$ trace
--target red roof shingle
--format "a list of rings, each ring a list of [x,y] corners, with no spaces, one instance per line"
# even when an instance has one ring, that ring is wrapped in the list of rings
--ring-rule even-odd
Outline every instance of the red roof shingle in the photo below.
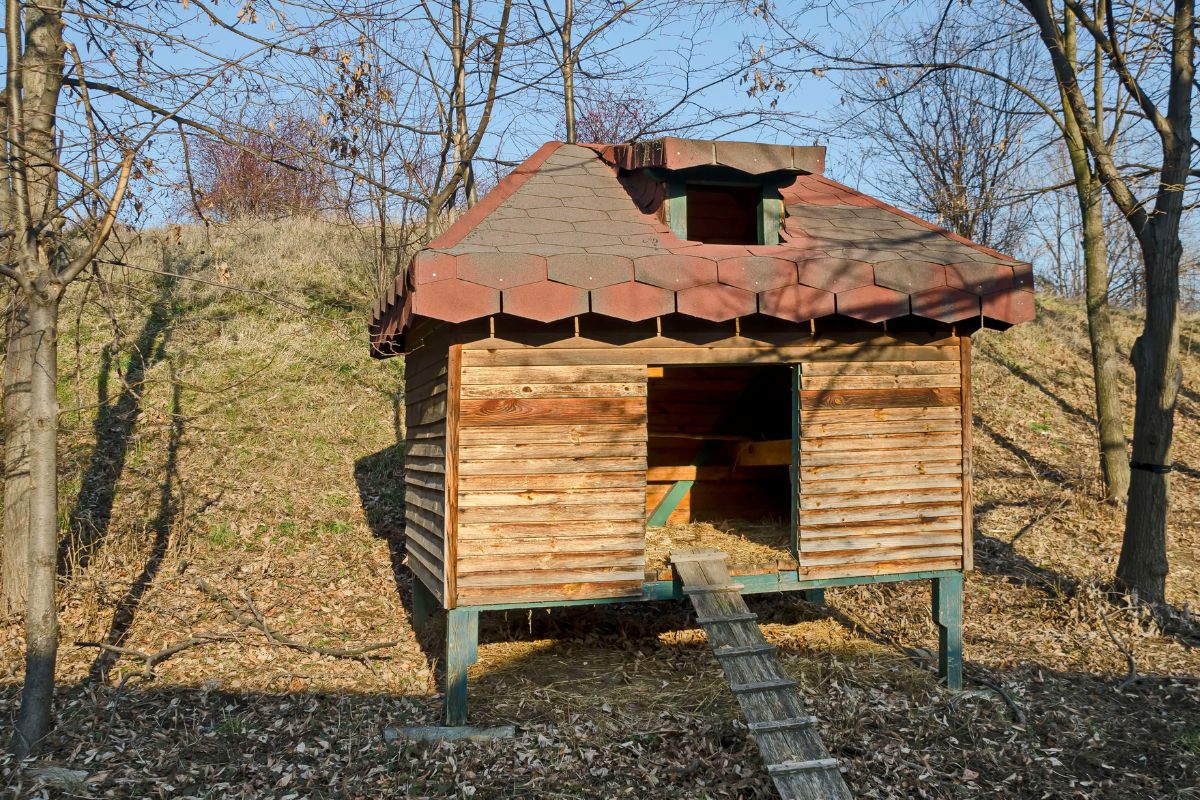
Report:
[[[413,258],[410,268],[374,307],[370,322],[374,352],[393,352],[414,315],[456,323],[501,313],[547,322],[589,312],[635,321],[677,312],[716,322],[758,313],[798,323],[835,313],[873,323],[913,314],[948,324],[978,317],[1004,327],[1034,318],[1031,266],[967,240],[823,176],[824,148],[668,139],[619,146],[546,144]],[[793,175],[779,191],[786,210],[779,245],[715,245],[677,239],[659,216],[665,199],[664,183],[643,168],[680,169],[707,164],[725,165],[752,174]]]

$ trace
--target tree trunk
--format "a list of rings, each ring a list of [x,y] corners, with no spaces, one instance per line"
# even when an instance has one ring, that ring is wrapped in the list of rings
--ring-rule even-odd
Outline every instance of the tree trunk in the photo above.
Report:
[[[577,139],[576,128],[575,89],[574,83],[576,54],[572,45],[573,11],[573,0],[566,0],[564,8],[563,20],[560,30],[561,51],[560,56],[560,67],[563,79],[565,124],[565,141],[569,144],[575,144]]]
[[[1104,225],[1102,186],[1094,173],[1080,128],[1067,96],[1063,94],[1064,141],[1069,155],[1081,217],[1085,275],[1085,296],[1092,365],[1101,468],[1105,499],[1110,502],[1123,503],[1128,496],[1130,476],[1123,425],[1123,413],[1119,392],[1117,351],[1110,317],[1107,237]],[[1103,127],[1103,54],[1098,51],[1094,55],[1094,125]],[[1063,41],[1066,54],[1077,69],[1076,52],[1075,18],[1069,10],[1064,9]]]
[[[23,292],[14,286],[10,298],[5,361],[2,379],[4,424],[5,428],[3,536],[0,554],[0,606],[6,615],[24,612],[28,575],[28,539],[31,485],[29,457],[30,439],[30,398],[34,340],[31,330],[27,303]]]
[[[1150,603],[1164,603],[1168,570],[1166,528],[1169,509],[1169,470],[1177,395],[1183,378],[1179,355],[1179,263],[1182,253],[1177,227],[1165,216],[1151,220],[1149,233],[1141,239],[1146,281],[1146,315],[1143,330],[1130,355],[1136,373],[1136,396],[1131,479],[1124,537],[1116,574],[1119,587]]]
[[[1101,467],[1105,500],[1124,504],[1129,493],[1130,471],[1123,425],[1123,410],[1119,392],[1118,357],[1110,313],[1108,264],[1099,183],[1093,180],[1089,192],[1091,199],[1084,209],[1083,247],[1084,251],[1086,305],[1094,384]],[[1081,207],[1085,205],[1081,194]]]
[[[27,592],[25,677],[12,748],[18,759],[28,755],[48,733],[51,724],[58,631],[56,611],[57,495],[56,435],[57,431],[57,325],[58,299],[48,300],[40,298],[29,302],[29,329],[34,345],[30,393],[29,473],[31,480],[28,555],[29,576]]]

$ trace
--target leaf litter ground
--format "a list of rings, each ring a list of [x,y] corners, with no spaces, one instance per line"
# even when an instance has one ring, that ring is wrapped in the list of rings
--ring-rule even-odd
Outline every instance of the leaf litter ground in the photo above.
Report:
[[[390,730],[439,722],[438,633],[419,638],[411,629],[394,416],[400,366],[363,359],[362,309],[370,298],[351,263],[312,262],[314,248],[352,256],[357,246],[345,231],[244,226],[206,240],[189,228],[128,255],[218,282],[222,275],[310,310],[309,319],[261,299],[185,284],[166,288],[171,316],[165,331],[150,330],[166,356],[146,365],[140,403],[131,415],[111,386],[99,405],[116,415],[97,420],[98,354],[113,341],[109,314],[84,302],[63,348],[73,382],[63,418],[64,514],[109,496],[102,540],[61,581],[62,643],[57,726],[41,757],[22,767],[0,760],[4,794],[11,797],[388,798],[770,798],[774,793],[702,633],[683,604],[485,614],[479,663],[471,670],[473,723],[516,723],[516,738],[484,743],[404,744]],[[826,609],[786,596],[756,596],[749,601],[806,696],[857,797],[869,798],[1200,798],[1200,667],[1194,610],[1200,589],[1200,396],[1193,387],[1200,354],[1187,352],[1176,448],[1170,596],[1177,617],[1165,627],[1104,593],[1120,546],[1121,512],[1098,503],[1082,315],[1076,305],[1048,299],[1033,325],[976,337],[976,570],[966,581],[967,692],[947,692],[935,681],[928,586],[908,584],[830,590]],[[0,715],[11,719],[18,699],[23,642],[16,619],[0,627]],[[146,310],[141,299],[116,310],[134,340]],[[142,657],[190,639],[200,640],[147,669]],[[322,655],[374,643],[391,643],[356,658]],[[74,642],[117,641],[130,653],[104,652]],[[1120,317],[1122,347],[1128,349],[1138,321]],[[156,289],[132,273],[115,276],[152,294]],[[97,475],[112,494],[87,494]],[[229,606],[260,626],[231,619]]]

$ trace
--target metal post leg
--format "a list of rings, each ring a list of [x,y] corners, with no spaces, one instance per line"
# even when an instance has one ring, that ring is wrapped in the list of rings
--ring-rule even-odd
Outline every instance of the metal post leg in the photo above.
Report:
[[[426,629],[441,605],[431,590],[417,577],[413,576],[411,584],[412,588],[412,619],[414,631],[420,632]]]
[[[948,688],[957,690],[962,688],[962,632],[963,608],[963,573],[955,573],[945,577],[932,579],[932,607],[934,619],[938,626],[939,634],[938,672]]]
[[[477,660],[479,616],[478,610],[470,608],[456,608],[448,610],[447,623],[445,715],[446,724],[452,726],[465,725],[467,717],[467,669]]]
[[[802,599],[806,602],[821,606],[825,605],[825,589],[820,588],[801,590]]]

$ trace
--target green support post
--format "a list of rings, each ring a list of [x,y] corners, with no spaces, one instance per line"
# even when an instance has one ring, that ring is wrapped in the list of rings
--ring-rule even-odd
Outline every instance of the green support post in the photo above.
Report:
[[[476,662],[478,653],[479,610],[470,607],[449,609],[447,617],[446,635],[447,639],[445,661],[446,672],[445,721],[448,726],[459,726],[466,724],[468,695],[467,686],[467,668]]]
[[[429,588],[417,577],[413,576],[411,585],[412,589],[412,620],[414,631],[420,633],[426,629],[441,605],[437,598]]]
[[[934,620],[938,626],[939,634],[938,672],[948,688],[958,690],[962,688],[962,667],[963,573],[956,572],[932,579],[932,607]]]
[[[817,605],[825,605],[825,589],[823,588],[801,590],[802,599],[807,602]]]

